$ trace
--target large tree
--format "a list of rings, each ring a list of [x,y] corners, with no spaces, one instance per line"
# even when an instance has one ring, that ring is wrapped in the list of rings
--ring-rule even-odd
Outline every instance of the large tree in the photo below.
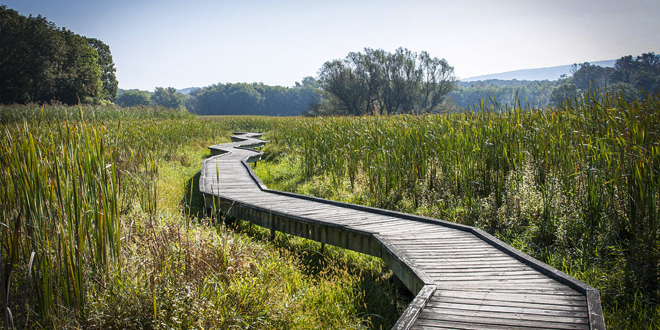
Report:
[[[117,82],[114,76],[114,66],[108,46],[96,39],[89,39],[57,26],[42,16],[22,16],[16,11],[0,5],[0,103],[47,102],[55,100],[70,104],[77,103],[79,98],[82,102],[93,103],[109,102],[113,100],[117,89]]]
[[[423,113],[440,111],[446,95],[454,88],[456,80],[453,74],[453,68],[445,60],[432,57],[425,51],[418,54],[400,47],[393,54],[379,49],[365,48],[364,53],[356,52],[349,53],[345,59],[326,62],[320,70],[319,78],[322,88],[332,97],[330,113],[355,115],[370,114]]]
[[[368,92],[364,79],[361,79],[356,71],[350,67],[351,62],[347,60],[334,60],[324,64],[320,74],[321,85],[323,89],[329,93],[336,99],[339,106],[336,110],[339,114],[345,114],[360,115],[365,113],[369,107]]]

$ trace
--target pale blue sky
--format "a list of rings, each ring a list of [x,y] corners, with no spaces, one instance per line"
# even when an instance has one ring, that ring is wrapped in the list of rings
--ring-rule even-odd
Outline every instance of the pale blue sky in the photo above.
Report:
[[[188,87],[230,82],[262,82],[266,84],[289,86],[307,76],[314,76],[325,61],[342,58],[352,51],[360,51],[365,47],[380,48],[390,51],[403,47],[416,51],[426,50],[433,56],[446,59],[460,78],[514,70],[617,58],[626,55],[660,51],[660,0],[573,0],[539,1],[530,0],[380,1],[219,1],[197,0],[176,1],[162,0],[69,1],[61,0],[0,0],[4,4],[24,15],[41,14],[57,24],[85,36],[98,38],[110,45],[116,66],[120,88],[151,90],[158,86]]]

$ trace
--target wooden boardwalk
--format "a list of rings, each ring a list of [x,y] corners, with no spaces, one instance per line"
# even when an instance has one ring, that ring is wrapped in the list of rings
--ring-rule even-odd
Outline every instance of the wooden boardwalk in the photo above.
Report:
[[[605,329],[599,293],[591,287],[520,252],[479,229],[435,219],[326,200],[267,189],[246,163],[259,160],[261,153],[250,148],[265,144],[256,133],[235,133],[234,142],[209,147],[216,156],[203,160],[200,181],[200,190],[205,196],[206,207],[275,230],[380,257],[416,296],[393,329]]]

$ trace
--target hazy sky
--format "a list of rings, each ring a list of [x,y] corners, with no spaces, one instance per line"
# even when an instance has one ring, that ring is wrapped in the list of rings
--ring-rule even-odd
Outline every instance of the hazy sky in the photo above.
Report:
[[[544,67],[616,58],[626,55],[660,51],[660,0],[559,0],[547,1],[525,0],[381,1],[338,0],[328,1],[303,0],[297,1],[113,0],[64,1],[52,0],[0,0],[4,4],[24,15],[38,14],[79,34],[100,39],[110,46],[116,66],[120,88],[151,90],[158,86],[189,87],[231,82],[261,82],[272,85],[292,86],[306,76],[315,76],[325,61],[346,57],[347,53],[369,47],[393,51],[400,46],[418,52],[426,49],[432,56],[446,59],[460,78],[527,68]]]

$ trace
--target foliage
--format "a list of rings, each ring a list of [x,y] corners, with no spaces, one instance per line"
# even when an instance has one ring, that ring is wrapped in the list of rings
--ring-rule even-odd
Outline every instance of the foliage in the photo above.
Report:
[[[114,101],[118,91],[118,82],[115,74],[116,70],[113,61],[109,46],[98,39],[92,38],[87,38],[87,40],[92,47],[97,51],[98,57],[98,62],[101,68],[101,77],[100,77],[102,85],[100,98],[103,100]]]
[[[660,56],[653,53],[647,53],[636,57],[630,56],[624,56],[615,62],[614,68],[597,66],[587,62],[573,65],[571,76],[563,78],[557,81],[534,81],[500,80],[495,79],[471,82],[459,82],[456,88],[447,95],[446,110],[453,111],[465,110],[471,107],[478,109],[481,101],[486,100],[503,105],[512,106],[516,104],[540,108],[550,106],[556,106],[568,100],[574,100],[588,94],[590,90],[599,90],[605,94],[619,95],[624,94],[629,100],[641,100],[645,93],[656,95],[660,92]]]
[[[275,150],[296,162],[289,169],[300,169],[301,177],[282,187],[298,191],[310,180],[321,180],[322,190],[305,191],[347,200],[358,199],[371,205],[440,218],[480,227],[529,254],[592,285],[601,291],[607,321],[611,328],[642,328],[657,327],[659,299],[660,215],[658,211],[660,179],[660,100],[651,96],[639,102],[630,102],[625,96],[591,94],[549,110],[526,109],[519,106],[501,107],[483,102],[476,111],[437,116],[422,116],[303,118],[276,125],[270,140],[279,147]],[[629,321],[618,320],[617,315],[636,313]],[[350,192],[356,197],[341,196],[327,190]]]
[[[169,87],[165,88],[161,87],[156,87],[155,91],[151,96],[151,100],[154,105],[173,109],[177,109],[183,107],[184,101],[184,94],[178,93],[174,87]]]
[[[146,91],[134,90],[129,90],[125,91],[122,91],[117,97],[114,103],[122,107],[146,106],[151,104],[151,93]]]
[[[256,83],[252,84],[239,83],[231,84],[218,84],[210,86],[191,92],[191,97],[186,106],[191,112],[202,115],[255,115],[288,116],[300,115],[311,107],[319,103],[321,97],[313,78],[307,77],[302,84],[297,83],[296,87],[291,88],[278,86],[270,86]]]
[[[626,97],[636,100],[642,100],[644,93],[655,95],[660,94],[660,55],[651,52],[635,57],[630,55],[619,58],[615,63],[613,68],[606,68],[588,63],[576,64],[572,67],[573,75],[559,83],[566,84],[571,84],[575,85],[581,94],[587,94],[590,89],[595,89],[610,93],[618,94],[624,92]]]
[[[471,108],[478,109],[482,101],[490,101],[505,105],[511,105],[518,104],[533,107],[544,107],[548,105],[551,98],[551,92],[557,83],[553,81],[531,81],[503,80],[491,79],[491,80],[468,82],[459,82],[454,90],[447,95],[447,110],[454,111],[459,111]]]
[[[561,84],[553,88],[550,97],[550,106],[558,106],[568,101],[573,100],[579,98],[579,90],[577,86],[573,84],[567,83],[565,84]]]
[[[649,52],[633,58],[631,55],[622,57],[615,62],[615,70],[612,74],[612,81],[628,83],[652,95],[657,95],[660,91],[660,54]]]
[[[586,62],[581,64],[574,64],[571,70],[572,74],[571,81],[579,90],[586,91],[591,88],[603,90],[610,82],[610,77],[614,71],[614,68],[603,67]]]
[[[644,96],[643,92],[635,87],[635,86],[629,83],[625,82],[616,82],[618,83],[609,84],[604,90],[604,94],[617,95],[621,95],[625,96],[628,100],[632,101],[637,100],[641,100]]]
[[[456,79],[453,74],[453,69],[446,60],[433,57],[424,51],[419,54],[400,48],[393,53],[365,48],[364,53],[350,52],[345,59],[326,62],[320,70],[319,79],[321,86],[332,99],[320,114],[345,114],[352,115],[373,114],[426,113],[439,111],[447,93],[453,89]]]
[[[98,54],[94,48],[90,46],[86,38],[75,34],[69,31],[65,31],[64,36],[65,46],[67,50],[66,57],[61,65],[61,71],[56,75],[54,87],[56,91],[54,99],[62,102],[66,104],[75,104],[81,101],[85,103],[93,103],[95,99],[101,96],[102,83],[100,79],[102,71],[98,64],[99,60]]]
[[[0,5],[0,103],[6,104],[17,103],[58,101],[68,104],[76,104],[79,100],[86,103],[107,103],[114,100],[118,84],[114,73],[115,71],[109,47],[100,40],[83,37],[63,28],[59,28],[42,16],[26,17],[19,15],[16,11]]]
[[[161,108],[73,107],[26,105],[0,108],[0,237],[0,269],[2,311],[0,327],[35,328],[181,328],[229,328],[294,329],[326,328],[361,329],[384,324],[373,311],[395,319],[402,309],[387,293],[393,289],[380,275],[382,263],[338,249],[328,249],[322,254],[319,244],[278,234],[273,244],[259,242],[253,238],[268,235],[243,225],[242,232],[235,232],[223,226],[212,226],[212,219],[194,217],[192,194],[201,160],[209,154],[205,146],[228,140],[228,129],[265,129],[285,122],[265,118],[237,117],[198,119],[184,110]]]

